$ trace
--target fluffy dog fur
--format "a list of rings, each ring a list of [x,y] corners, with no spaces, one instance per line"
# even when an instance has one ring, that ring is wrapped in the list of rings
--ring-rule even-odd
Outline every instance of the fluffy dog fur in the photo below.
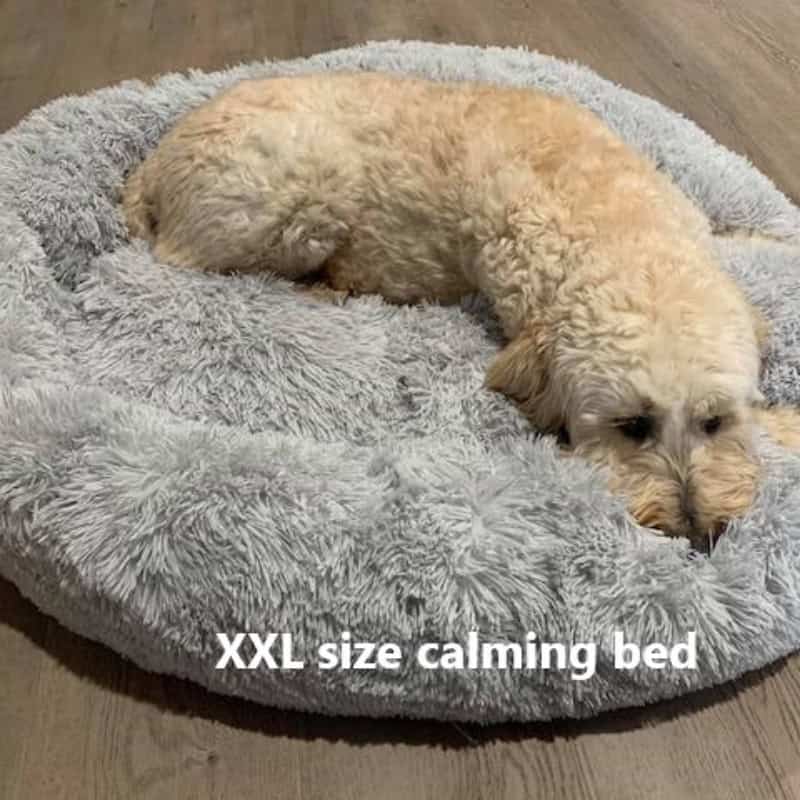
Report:
[[[569,101],[539,92],[476,84],[445,84],[373,74],[325,74],[244,82],[185,116],[130,178],[124,190],[124,209],[131,232],[150,241],[159,260],[176,266],[225,271],[270,270],[292,279],[320,276],[337,291],[379,294],[392,302],[455,301],[476,289],[488,295],[509,342],[488,370],[488,385],[514,399],[539,430],[564,433],[574,453],[610,468],[611,487],[625,495],[638,522],[674,534],[705,537],[745,511],[752,501],[760,472],[754,446],[758,427],[767,427],[778,440],[796,447],[800,438],[793,411],[760,409],[759,366],[768,331],[760,316],[714,259],[707,219],[654,165],[627,147],[594,115]]]

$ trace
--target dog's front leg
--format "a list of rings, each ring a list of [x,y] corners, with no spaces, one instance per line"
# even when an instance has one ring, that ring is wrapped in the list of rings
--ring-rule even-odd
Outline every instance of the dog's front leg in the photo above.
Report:
[[[536,428],[543,432],[558,433],[565,425],[563,393],[552,370],[552,327],[548,323],[548,310],[538,307],[539,277],[535,273],[528,253],[522,253],[518,240],[498,238],[482,249],[476,262],[475,280],[480,290],[488,297],[509,341],[490,364],[486,379],[487,386],[506,395],[515,402]]]

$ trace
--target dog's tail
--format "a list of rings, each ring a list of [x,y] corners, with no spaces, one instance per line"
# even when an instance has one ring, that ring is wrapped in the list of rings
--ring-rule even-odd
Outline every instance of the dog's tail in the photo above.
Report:
[[[156,237],[157,227],[156,209],[148,190],[148,183],[145,179],[146,162],[139,165],[136,169],[128,178],[123,188],[122,197],[122,206],[125,219],[131,236],[143,239],[152,245]]]

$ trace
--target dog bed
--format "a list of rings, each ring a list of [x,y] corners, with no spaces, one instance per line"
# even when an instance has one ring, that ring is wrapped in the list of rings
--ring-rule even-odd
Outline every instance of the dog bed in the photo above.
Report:
[[[328,305],[270,276],[201,275],[159,265],[141,242],[129,241],[117,205],[120,183],[181,113],[242,78],[338,69],[397,70],[442,79],[475,79],[538,87],[576,97],[670,173],[721,230],[752,229],[766,237],[758,243],[721,235],[718,245],[723,261],[775,326],[763,387],[770,400],[800,404],[800,213],[765,177],[673,111],[603,80],[585,68],[521,50],[386,42],[281,63],[260,63],[211,74],[167,75],[150,84],[134,82],[52,102],[0,137],[0,572],[44,611],[85,636],[105,643],[146,669],[185,676],[213,690],[287,708],[342,714],[425,717],[486,722],[591,715],[606,709],[655,701],[734,678],[800,648],[800,458],[763,443],[767,476],[751,513],[733,525],[709,556],[635,525],[599,474],[576,460],[559,458],[551,438],[536,436],[505,399],[482,388],[484,369],[501,342],[495,325],[477,297],[458,307],[391,307],[375,297]],[[467,642],[471,631],[483,642],[498,642],[597,643],[596,674],[576,681],[568,668],[422,669],[413,656],[422,643]],[[290,633],[302,670],[216,668],[222,655],[219,632]],[[396,669],[319,669],[316,648],[348,631],[354,641],[396,644],[403,657]],[[613,633],[635,643],[679,644],[696,632],[697,669],[614,667]]]

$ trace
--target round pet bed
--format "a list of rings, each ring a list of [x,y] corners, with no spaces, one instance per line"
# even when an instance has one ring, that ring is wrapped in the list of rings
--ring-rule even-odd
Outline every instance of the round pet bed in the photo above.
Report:
[[[635,525],[599,475],[576,460],[560,458],[551,439],[536,436],[505,399],[482,388],[484,369],[499,345],[497,329],[478,298],[455,308],[390,306],[368,297],[339,306],[319,301],[272,277],[197,274],[156,264],[142,242],[130,242],[116,204],[122,180],[181,113],[242,78],[334,69],[397,70],[443,79],[478,79],[540,88],[573,96],[606,119],[625,139],[657,161],[702,206],[719,230],[753,229],[764,241],[719,237],[722,260],[775,325],[763,386],[770,400],[800,404],[800,213],[764,176],[678,115],[576,66],[527,51],[384,42],[289,62],[255,64],[213,74],[168,75],[150,84],[133,82],[48,104],[0,138],[0,572],[49,615],[151,670],[185,676],[207,687],[280,707],[341,714],[398,715],[487,722],[590,715],[614,707],[641,704],[725,681],[800,648],[800,459],[765,442],[766,477],[752,512],[732,526],[709,556]],[[467,643],[471,632],[483,643],[524,643],[529,632],[545,643],[596,643],[596,672],[588,681],[556,668],[425,669],[414,658],[422,643]],[[217,634],[288,632],[304,669],[273,669],[257,658],[253,669],[216,668],[224,651]],[[403,657],[395,669],[320,669],[316,649],[347,631],[355,641],[395,644]],[[696,633],[697,668],[616,668],[612,661],[615,630],[631,643],[677,645]],[[255,652],[248,638],[239,653],[247,664]]]

